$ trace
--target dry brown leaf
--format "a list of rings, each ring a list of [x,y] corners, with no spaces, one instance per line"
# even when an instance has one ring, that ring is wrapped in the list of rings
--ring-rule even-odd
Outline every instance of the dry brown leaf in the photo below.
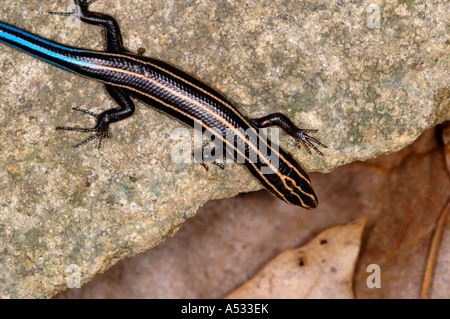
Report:
[[[446,206],[442,212],[438,220],[432,239],[429,251],[426,268],[423,281],[421,295],[421,299],[426,299],[430,297],[430,292],[433,279],[434,272],[436,265],[437,258],[442,242],[442,238],[445,231],[446,225],[450,215],[450,202],[448,202]]]
[[[450,194],[450,182],[445,163],[442,149],[436,148],[422,152],[416,146],[415,151],[404,157],[398,166],[394,165],[389,171],[389,177],[385,186],[386,196],[379,199],[383,205],[379,212],[368,219],[364,241],[364,248],[362,249],[355,274],[355,293],[358,298],[420,298],[427,261],[429,255],[432,236],[435,231],[437,222],[447,204]],[[450,279],[448,275],[448,268],[436,268],[433,277],[433,291],[428,295],[434,298],[449,298],[448,284]],[[366,269],[368,264],[376,264],[381,267],[381,289],[369,289],[366,284]],[[437,265],[447,264],[450,252],[450,246],[444,246],[446,235],[444,231],[442,244],[438,247],[438,256]]]
[[[446,159],[447,171],[450,172],[450,121],[449,121],[442,123],[442,138],[444,145],[444,154]]]
[[[448,261],[450,258],[450,250],[447,248],[450,247],[450,199],[449,199],[446,206],[439,217],[436,227],[434,231],[427,262],[426,270],[424,276],[423,284],[421,294],[421,298],[449,298],[447,287],[449,287],[450,279],[448,275]],[[450,122],[448,121],[442,124],[442,139],[444,146],[444,156],[445,156],[447,172],[450,173]]]
[[[354,222],[328,229],[321,233],[307,245],[299,248],[286,250],[270,262],[251,280],[226,297],[232,299],[250,298],[254,299],[259,298],[265,299],[272,298],[354,298],[352,286],[352,281],[355,263],[360,249],[361,237],[366,218],[361,218]]]
[[[432,276],[429,288],[425,297],[436,299],[438,298],[443,299],[450,299],[450,293],[448,287],[450,287],[449,265],[450,255],[450,218],[448,217],[450,214],[450,204],[448,204],[445,211],[443,212],[441,216],[447,216],[446,220],[441,218],[443,226],[438,228],[437,227],[436,232],[440,232],[439,237],[435,240],[439,242],[438,249],[435,263],[432,270]]]

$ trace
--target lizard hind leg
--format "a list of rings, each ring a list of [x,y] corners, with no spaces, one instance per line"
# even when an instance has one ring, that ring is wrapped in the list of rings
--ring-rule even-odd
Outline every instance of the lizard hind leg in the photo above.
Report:
[[[96,126],[92,128],[84,128],[64,126],[57,126],[55,130],[62,130],[80,132],[96,132],[95,134],[80,142],[74,145],[74,149],[89,142],[95,139],[95,138],[99,138],[99,142],[98,149],[100,149],[104,138],[108,138],[109,136],[108,124],[103,124],[101,118],[101,114],[96,114],[88,110],[79,108],[73,108],[74,110],[82,112],[97,118],[98,122]]]
[[[100,25],[104,27],[106,31],[106,36],[107,52],[114,53],[122,53],[127,51],[124,47],[121,33],[120,28],[116,20],[112,17],[108,15],[100,13],[89,11],[89,6],[97,0],[75,0],[76,10],[73,12],[48,12],[54,15],[70,16],[74,16],[78,17],[82,21],[94,25]]]
[[[95,127],[91,128],[84,128],[64,126],[60,126],[56,127],[56,130],[62,130],[80,132],[96,132],[95,134],[84,140],[76,144],[74,147],[78,147],[87,143],[99,137],[99,142],[98,149],[100,149],[104,139],[110,137],[109,126],[112,123],[120,121],[131,116],[135,112],[135,107],[133,102],[127,93],[122,89],[109,85],[105,85],[105,87],[111,97],[118,103],[120,107],[108,110],[98,114],[92,112],[81,108],[74,108],[74,110],[79,111],[94,117],[97,119],[97,123]]]

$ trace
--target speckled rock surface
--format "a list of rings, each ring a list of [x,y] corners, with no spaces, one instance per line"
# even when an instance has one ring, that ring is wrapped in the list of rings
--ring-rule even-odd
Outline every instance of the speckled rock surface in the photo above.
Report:
[[[223,93],[247,116],[257,117],[274,112],[283,112],[301,126],[320,129],[315,136],[329,146],[324,157],[311,156],[296,147],[292,139],[283,134],[281,142],[308,170],[327,172],[343,164],[398,150],[409,144],[427,128],[450,118],[450,90],[448,81],[449,45],[446,32],[448,1],[375,1],[370,4],[353,1],[130,1],[126,3],[97,1],[92,8],[115,16],[121,25],[126,46],[133,51],[146,47],[146,55],[163,59],[197,76]],[[145,251],[171,236],[206,201],[260,188],[259,184],[238,164],[227,164],[223,171],[213,165],[208,172],[197,164],[173,163],[171,153],[178,141],[170,137],[173,131],[184,126],[138,102],[136,115],[112,127],[113,138],[106,142],[100,153],[93,144],[73,150],[72,145],[82,137],[77,134],[54,132],[54,126],[68,124],[82,126],[92,119],[70,111],[72,107],[88,107],[94,111],[115,107],[101,85],[61,70],[0,44],[0,128],[0,296],[4,298],[49,297],[71,285],[85,282],[122,258]],[[102,29],[82,24],[68,25],[63,17],[49,16],[44,12],[65,10],[71,1],[46,2],[31,0],[4,3],[1,8],[0,19],[50,39],[80,47],[102,49]]]

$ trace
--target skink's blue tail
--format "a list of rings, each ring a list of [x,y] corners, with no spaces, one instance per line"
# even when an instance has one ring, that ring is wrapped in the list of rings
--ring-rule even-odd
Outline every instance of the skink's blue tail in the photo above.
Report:
[[[88,62],[82,60],[76,57],[76,54],[81,52],[85,53],[90,51],[70,47],[62,45],[56,43],[37,36],[25,31],[7,24],[0,22],[0,42],[4,43],[15,48],[42,60],[72,72],[77,73],[77,68],[80,67],[87,66]]]

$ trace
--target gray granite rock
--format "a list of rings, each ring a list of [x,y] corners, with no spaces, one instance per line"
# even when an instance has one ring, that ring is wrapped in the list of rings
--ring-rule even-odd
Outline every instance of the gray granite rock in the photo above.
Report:
[[[282,111],[302,127],[320,129],[314,136],[329,146],[323,157],[307,154],[292,138],[281,133],[281,144],[299,160],[308,171],[328,172],[343,164],[398,150],[409,144],[427,128],[450,118],[449,47],[447,30],[449,1],[375,1],[371,4],[358,1],[197,1],[169,0],[170,1],[95,2],[93,9],[114,15],[121,25],[126,46],[133,52],[144,46],[147,55],[165,60],[200,78],[227,96],[246,116],[255,117]],[[210,199],[228,197],[262,187],[244,168],[237,164],[227,164],[224,171],[212,165],[209,171],[194,163],[174,163],[171,154],[180,141],[173,138],[174,130],[184,127],[180,124],[138,102],[136,115],[112,127],[113,138],[106,141],[100,153],[93,144],[76,149],[71,146],[82,138],[79,134],[55,132],[54,126],[68,124],[81,126],[92,120],[71,111],[72,107],[88,107],[94,111],[112,108],[114,104],[105,93],[102,85],[58,69],[8,47],[0,44],[0,127],[0,294],[1,298],[49,297],[68,287],[83,283],[121,259],[150,249],[175,233],[186,219],[195,215],[197,208]],[[67,24],[66,18],[47,15],[47,10],[60,11],[72,1],[45,2],[31,0],[2,3],[0,14],[1,20],[59,42],[87,48],[102,49],[102,30],[83,24]]]

